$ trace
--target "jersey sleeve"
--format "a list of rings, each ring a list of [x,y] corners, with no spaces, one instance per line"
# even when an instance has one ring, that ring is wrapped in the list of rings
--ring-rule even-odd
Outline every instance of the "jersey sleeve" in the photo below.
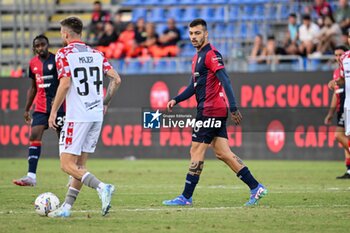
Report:
[[[216,51],[212,50],[208,52],[206,56],[205,63],[206,67],[214,73],[219,70],[224,68],[224,65],[222,57],[220,53]]]
[[[35,79],[35,75],[32,71],[32,66],[30,61],[28,72],[28,77],[31,79]]]
[[[69,64],[66,56],[64,52],[61,48],[56,54],[55,58],[57,70],[58,75],[58,79],[60,79],[63,77],[71,77],[71,74]]]
[[[105,75],[110,69],[111,71],[112,67],[111,65],[105,57],[103,57],[103,71]]]

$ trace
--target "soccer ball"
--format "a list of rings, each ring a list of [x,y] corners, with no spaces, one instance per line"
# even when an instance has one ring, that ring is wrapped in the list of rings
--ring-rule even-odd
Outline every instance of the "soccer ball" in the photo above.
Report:
[[[34,204],[35,204],[35,212],[42,216],[47,216],[48,213],[53,211],[57,209],[59,206],[60,202],[57,196],[54,194],[50,192],[46,192],[39,195],[36,199]]]

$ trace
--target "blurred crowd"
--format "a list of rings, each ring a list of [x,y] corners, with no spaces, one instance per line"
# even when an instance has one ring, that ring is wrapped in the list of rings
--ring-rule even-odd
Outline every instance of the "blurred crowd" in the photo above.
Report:
[[[135,24],[132,22],[122,22],[122,13],[118,12],[112,17],[108,11],[104,11],[100,2],[96,1],[94,4],[91,22],[88,29],[87,40],[105,54],[106,57],[115,59],[124,58],[133,58],[138,57],[147,58],[152,57],[156,58],[177,56],[179,49],[177,44],[181,39],[181,35],[180,31],[176,26],[175,20],[171,18],[167,20],[167,25],[160,35],[156,32],[156,25],[151,22],[145,22],[144,18],[139,18]]]
[[[350,8],[347,0],[339,0],[337,9],[332,9],[331,5],[325,0],[313,0],[310,4],[303,6],[301,12],[290,13],[286,25],[284,38],[280,40],[273,35],[256,35],[253,44],[250,56],[252,59],[267,63],[272,62],[265,59],[263,57],[274,55],[300,55],[305,57],[312,56],[316,57],[326,54],[332,54],[333,49],[337,46],[347,44],[348,31],[350,27]],[[181,33],[174,19],[170,18],[167,22],[167,26],[158,35],[155,23],[147,22],[143,18],[139,18],[136,23],[122,21],[122,13],[118,12],[112,15],[107,11],[103,10],[100,1],[95,1],[91,22],[88,31],[88,41],[105,54],[107,58],[120,59],[118,58],[152,57],[156,58],[177,56],[179,53],[178,43],[181,39]]]
[[[302,13],[290,13],[288,19],[288,23],[285,30],[285,37],[283,41],[276,41],[276,38],[272,35],[267,37],[266,43],[264,43],[263,35],[256,35],[250,57],[259,62],[272,62],[263,58],[264,57],[274,55],[300,55],[306,57],[310,56],[316,58],[326,54],[333,54],[333,49],[340,45],[348,45],[347,40],[349,34],[350,22],[350,8],[347,0],[339,0],[337,9],[333,10],[330,4],[325,0],[316,0],[310,5],[305,7]]]

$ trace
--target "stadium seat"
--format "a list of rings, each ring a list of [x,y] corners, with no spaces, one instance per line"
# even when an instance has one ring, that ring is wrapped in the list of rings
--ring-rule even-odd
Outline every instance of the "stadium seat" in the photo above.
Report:
[[[265,17],[265,9],[264,5],[260,4],[262,5],[258,5],[255,7],[254,16],[253,18],[256,20],[263,20]]]
[[[238,34],[239,38],[245,39],[247,36],[247,32],[248,32],[247,28],[247,24],[242,22],[240,25],[239,36]]]
[[[146,19],[147,15],[147,9],[145,8],[134,8],[132,12],[132,21],[135,22],[140,18],[142,18]]]
[[[157,6],[161,4],[162,0],[145,0],[140,4],[144,5],[153,6]]]
[[[186,43],[181,47],[180,56],[185,57],[191,57],[195,54],[195,50],[192,45],[191,43]]]
[[[200,12],[201,17],[207,21],[208,22],[213,22],[214,20],[215,9],[211,7],[204,7],[203,9],[202,7],[201,14]]]
[[[251,20],[252,18],[253,16],[254,18],[254,6],[252,5],[244,5],[242,17],[240,17],[244,20]]]
[[[253,22],[252,25],[252,36],[254,36],[258,34],[260,34],[261,30],[262,32],[261,27],[262,25],[258,22],[260,21],[255,21],[257,22]]]
[[[272,4],[268,6],[265,12],[267,12],[266,16],[265,14],[265,19],[268,20],[276,20],[277,18],[277,9],[276,4]]]
[[[123,67],[123,72],[127,74],[139,74],[142,67],[140,61],[139,61],[135,59],[131,59],[133,60],[126,61]]]
[[[214,31],[213,37],[216,38],[225,38],[226,36],[226,24],[222,23],[216,23],[215,27],[213,31]]]
[[[232,23],[231,23],[227,25],[226,28],[224,35],[225,35],[225,38],[230,39],[230,38],[234,38],[235,30],[234,24]]]
[[[209,0],[208,3],[217,5],[221,4],[225,4],[229,1],[225,0]]]
[[[196,1],[190,0],[179,0],[179,4],[182,5],[192,5],[196,4]]]
[[[154,68],[153,72],[158,73],[170,73],[171,71],[171,67],[169,66],[167,61],[163,59],[161,59],[156,62],[155,61]]]
[[[175,7],[173,7],[169,9],[168,12],[167,17],[169,18],[171,18],[176,19],[174,20],[180,22],[182,17],[182,13],[181,8]]]
[[[163,23],[158,23],[156,26],[156,31],[159,36],[163,34],[164,30],[167,28],[167,24]]]
[[[240,17],[240,10],[239,6],[231,6],[229,9],[229,20],[232,21],[238,20]]]
[[[178,5],[180,0],[164,0],[159,3],[159,4],[163,5],[170,6]]]
[[[196,4],[199,5],[207,5],[212,3],[214,1],[208,0],[200,0],[196,1]]]
[[[194,19],[199,17],[199,13],[197,8],[192,6],[190,6],[185,8],[183,16],[181,20],[183,22],[189,22],[193,20]]]
[[[133,6],[142,5],[142,2],[144,1],[140,0],[126,0],[122,2],[122,6]]]
[[[148,21],[153,22],[165,22],[166,18],[165,15],[165,11],[163,7],[156,7],[151,10],[151,17],[148,18]]]
[[[222,22],[226,19],[225,14],[225,7],[217,7],[216,9],[215,7],[213,20],[216,22]]]

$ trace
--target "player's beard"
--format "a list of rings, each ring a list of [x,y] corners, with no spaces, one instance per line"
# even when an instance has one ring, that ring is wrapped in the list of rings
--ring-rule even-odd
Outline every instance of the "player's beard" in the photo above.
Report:
[[[63,48],[64,47],[65,47],[69,44],[65,41],[62,41]]]
[[[205,39],[204,37],[196,41],[197,44],[195,46],[192,42],[192,45],[197,49],[199,49],[203,46]]]

